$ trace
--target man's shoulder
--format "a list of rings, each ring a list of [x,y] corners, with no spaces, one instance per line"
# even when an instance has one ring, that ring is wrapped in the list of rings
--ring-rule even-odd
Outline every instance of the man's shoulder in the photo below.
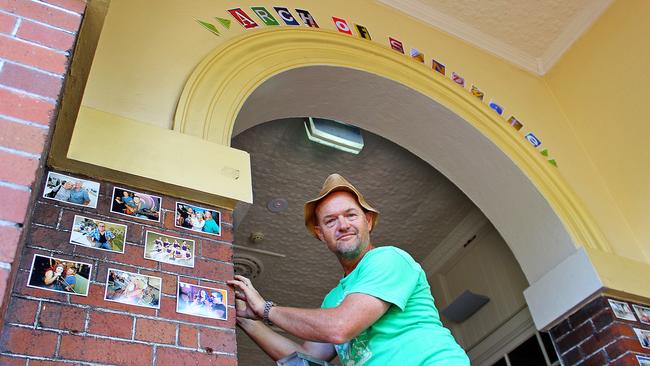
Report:
[[[377,247],[368,252],[366,255],[370,255],[369,258],[375,257],[376,259],[385,258],[401,258],[409,262],[415,262],[412,256],[407,252],[397,247],[393,246],[380,246],[382,247]]]

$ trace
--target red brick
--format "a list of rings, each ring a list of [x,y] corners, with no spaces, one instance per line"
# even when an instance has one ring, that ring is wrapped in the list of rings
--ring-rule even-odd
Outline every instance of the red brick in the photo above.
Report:
[[[200,240],[201,252],[201,256],[209,258],[226,262],[232,262],[232,258],[233,252],[231,245],[224,244],[211,242],[212,241]]]
[[[33,122],[44,125],[49,125],[52,114],[55,107],[53,103],[38,99],[28,96],[19,94],[8,90],[0,89],[0,114]],[[2,57],[3,49],[2,38],[0,35],[0,57]]]
[[[150,365],[152,361],[152,347],[146,345],[129,343],[120,341],[70,335],[63,335],[61,341],[59,353],[60,357],[73,360],[79,360],[100,363],[107,363],[127,366],[134,365],[132,366]]]
[[[35,316],[38,308],[38,302],[29,300],[12,297],[6,314],[6,321],[12,323],[29,324],[33,325],[35,320]]]
[[[126,241],[128,242],[135,243],[139,243],[143,242],[143,226],[134,224],[130,224],[128,225]]]
[[[70,232],[63,232],[50,228],[33,226],[28,236],[28,243],[35,246],[66,252],[72,252],[73,244],[69,244]]]
[[[584,340],[592,336],[594,332],[593,326],[591,322],[585,322],[580,326],[576,328],[558,341],[556,343],[559,353],[563,353],[568,350],[582,342]]]
[[[3,243],[0,246],[0,261],[12,263],[15,257],[22,229],[16,227],[4,226],[0,228],[0,243]]]
[[[608,363],[607,357],[605,353],[602,351],[595,354],[594,354],[587,359],[580,363],[580,366],[600,366],[607,365]]]
[[[14,16],[8,14],[0,13],[0,33],[2,33],[11,34],[13,30],[16,23],[17,18]]]
[[[221,215],[221,219],[222,223],[227,223],[231,225],[233,224],[233,222],[232,211],[223,209],[224,210],[220,210]]]
[[[567,352],[563,355],[562,354],[561,358],[563,362],[562,364],[566,366],[572,366],[577,364],[582,361],[583,356],[582,355],[579,350],[578,347],[576,347]]]
[[[20,261],[19,268],[25,270],[30,270],[31,268],[33,259],[35,254],[50,256],[50,252],[44,250],[32,248],[24,248],[19,258]]]
[[[644,349],[641,345],[637,338],[621,338],[606,347],[605,350],[610,359],[615,359],[629,351],[637,352],[642,353],[650,350]]]
[[[41,1],[75,12],[82,15],[85,11],[86,6],[86,2],[81,0],[41,0]]]
[[[5,220],[23,224],[29,203],[29,198],[30,192],[18,190],[6,187],[0,187],[0,220]]]
[[[81,21],[81,17],[75,14],[71,14],[61,10],[33,1],[11,0],[0,1],[0,9],[3,9],[8,12],[60,28],[70,31],[76,32],[78,29]]]
[[[226,331],[207,328],[200,328],[199,331],[200,348],[204,349],[211,349],[214,351],[232,353],[236,353],[236,337],[234,331]]]
[[[64,51],[72,50],[75,40],[75,35],[56,29],[44,26],[40,24],[26,20],[24,20],[19,27],[16,36],[22,39],[43,45],[47,47]]]
[[[0,365],[7,366],[24,366],[26,362],[26,359],[8,357],[6,356],[0,356]]]
[[[125,245],[125,252],[121,261],[125,263],[130,265],[152,269],[157,269],[159,262],[157,261],[146,259],[144,257],[144,248],[140,246],[132,245]]]
[[[26,152],[40,155],[43,151],[45,140],[47,135],[47,131],[36,127],[19,124],[0,118],[0,146],[2,146]],[[8,63],[3,66],[7,67]]]
[[[176,344],[176,330],[177,324],[164,321],[146,319],[142,318],[138,318],[136,321],[136,326],[135,339],[157,343]]]
[[[183,347],[196,348],[198,347],[198,329],[193,326],[183,324],[179,324],[179,332],[178,345]]]
[[[48,361],[42,360],[37,360],[31,359],[29,365],[32,366],[70,366],[71,364],[67,362]]]
[[[157,349],[156,362],[156,366],[168,366],[187,365],[202,366],[207,365],[230,366],[237,366],[237,359],[233,356],[220,355],[201,352],[179,350],[171,348],[160,347]]]
[[[15,64],[5,63],[0,73],[0,84],[25,91],[34,94],[49,98],[56,99],[61,91],[63,80],[55,76],[31,69]]]
[[[90,316],[88,332],[94,334],[130,339],[132,338],[133,318],[134,317],[121,314],[93,311]]]
[[[85,310],[80,308],[44,302],[41,306],[38,322],[41,327],[61,329],[79,333],[84,330],[85,317],[86,315]]]
[[[230,264],[211,261],[199,258],[195,258],[195,267],[193,268],[176,266],[169,264],[161,263],[161,269],[165,271],[175,272],[184,275],[215,280],[220,280],[224,281],[233,277],[234,267]]]
[[[639,366],[639,362],[637,360],[636,355],[630,353],[620,358],[613,362],[609,363],[610,366]],[[647,357],[649,357],[650,353],[647,353],[643,355]]]
[[[48,226],[54,228],[57,224],[59,217],[61,209],[58,207],[48,204],[36,203],[32,217],[32,222],[39,224]]]
[[[37,169],[39,165],[39,161],[35,159],[22,156],[6,152],[0,151],[0,180],[24,186],[31,186],[35,179]]]
[[[57,341],[57,333],[30,329],[13,327],[5,327],[3,330],[2,343],[1,347],[3,351],[18,354],[27,354],[35,356],[52,357],[54,354]]]

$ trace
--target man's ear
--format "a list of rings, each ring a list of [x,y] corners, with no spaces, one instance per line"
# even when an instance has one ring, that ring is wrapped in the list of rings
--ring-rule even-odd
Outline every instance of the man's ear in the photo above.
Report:
[[[372,213],[370,212],[365,212],[365,216],[368,224],[369,231],[372,231],[373,223],[372,217],[373,217]]]
[[[319,239],[320,240],[324,242],[324,237],[321,229],[320,226],[314,226],[314,231],[317,236]]]

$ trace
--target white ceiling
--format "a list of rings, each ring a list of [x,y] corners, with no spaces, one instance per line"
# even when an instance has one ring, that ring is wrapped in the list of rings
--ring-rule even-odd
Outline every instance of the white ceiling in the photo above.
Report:
[[[491,53],[539,75],[545,74],[604,11],[613,0],[435,0],[377,0],[445,32],[449,33]]]

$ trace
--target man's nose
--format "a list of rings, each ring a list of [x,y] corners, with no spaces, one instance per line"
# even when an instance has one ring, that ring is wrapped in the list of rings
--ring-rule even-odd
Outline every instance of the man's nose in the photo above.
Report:
[[[345,230],[350,227],[348,220],[343,215],[339,215],[337,219],[338,221],[339,230]]]

